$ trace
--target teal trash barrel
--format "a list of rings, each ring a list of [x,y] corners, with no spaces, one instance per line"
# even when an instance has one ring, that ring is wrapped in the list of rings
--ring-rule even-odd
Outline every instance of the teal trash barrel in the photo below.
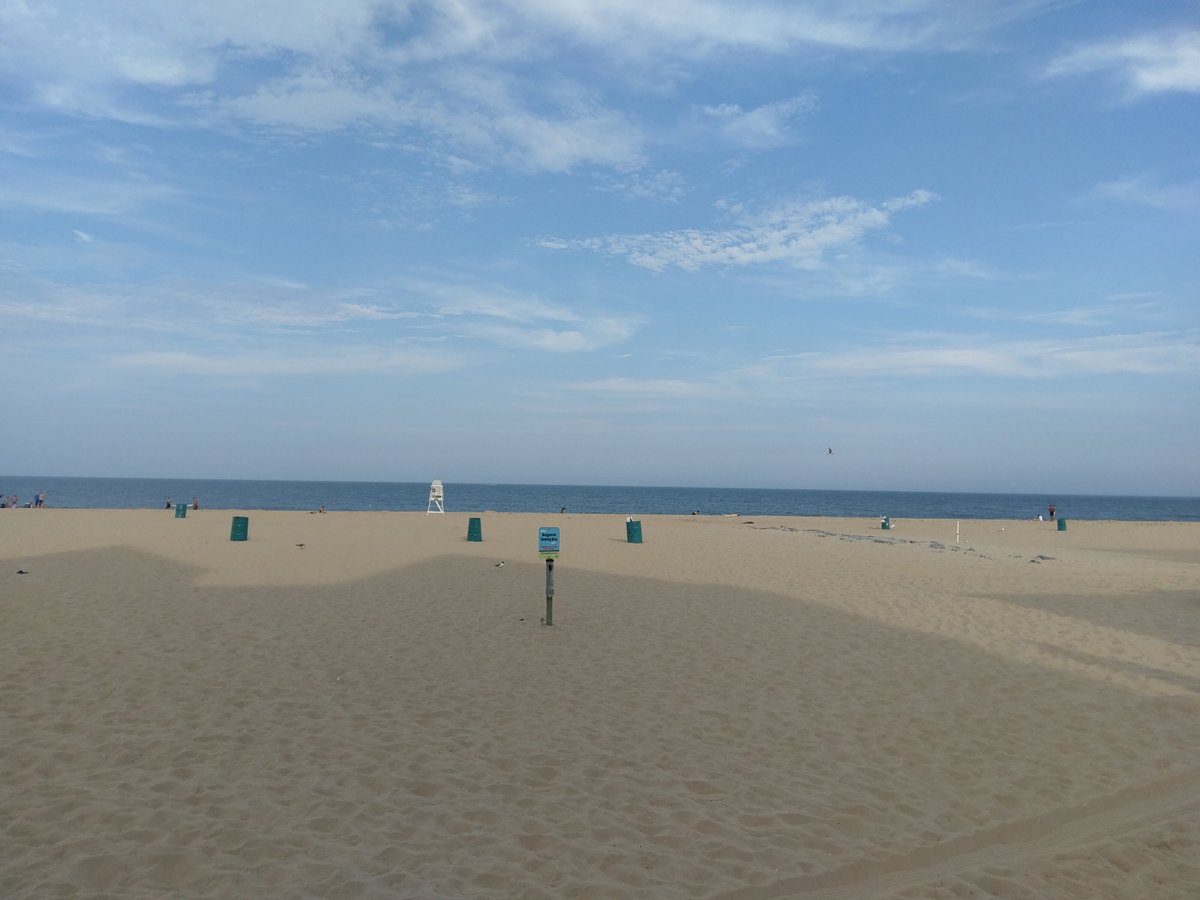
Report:
[[[627,542],[639,544],[643,543],[642,536],[642,525],[640,521],[626,521]]]
[[[472,542],[482,542],[482,537],[481,518],[477,517],[473,517],[469,519],[468,528],[467,541]]]
[[[230,541],[248,541],[248,517],[242,516],[234,516],[232,520],[232,524]]]
[[[187,510],[186,504],[175,504],[175,518],[186,518]]]
[[[889,516],[882,516],[880,520],[880,525],[881,529],[886,530],[891,530],[891,522]]]
[[[1067,520],[1060,518],[1057,521],[1057,531],[1067,531]]]

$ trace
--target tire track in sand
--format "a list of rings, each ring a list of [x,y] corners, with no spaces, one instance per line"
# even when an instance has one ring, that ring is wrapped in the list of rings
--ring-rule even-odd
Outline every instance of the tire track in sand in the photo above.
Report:
[[[1194,769],[1147,784],[1134,786],[1080,805],[1053,811],[1037,817],[1004,824],[888,859],[857,862],[823,873],[790,877],[767,885],[749,886],[715,895],[711,900],[778,900],[785,897],[807,900],[866,900],[910,889],[944,875],[958,875],[990,866],[1014,866],[1033,857],[1045,857],[1179,816],[1200,807],[1200,769]]]

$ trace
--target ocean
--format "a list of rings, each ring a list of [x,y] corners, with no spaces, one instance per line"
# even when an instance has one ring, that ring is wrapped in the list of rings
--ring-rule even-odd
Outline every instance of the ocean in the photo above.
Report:
[[[1054,502],[1059,518],[1087,520],[1156,521],[1200,521],[1200,498],[1117,496],[775,489],[445,483],[446,512],[557,512],[633,515],[684,515],[697,511],[703,515],[864,517],[982,519],[1027,519],[1047,514],[1047,504]],[[48,508],[126,509],[166,507],[167,497],[184,503],[198,497],[201,508],[251,510],[314,510],[323,505],[330,511],[426,511],[430,483],[290,481],[194,479],[188,478],[154,479],[14,476],[0,475],[0,496],[18,495],[20,507],[32,502],[38,491],[46,490]]]

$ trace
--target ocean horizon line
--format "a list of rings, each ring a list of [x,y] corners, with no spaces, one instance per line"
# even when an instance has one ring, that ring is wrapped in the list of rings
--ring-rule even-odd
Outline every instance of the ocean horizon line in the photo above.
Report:
[[[1124,495],[943,491],[885,491],[814,488],[763,488],[542,484],[442,481],[444,511],[619,513],[623,515],[725,515],[929,518],[1034,520],[1041,517],[1131,521],[1200,521],[1200,498],[1129,494]],[[61,508],[162,508],[181,503],[204,509],[250,510],[427,511],[431,508],[431,482],[391,482],[185,478],[150,478],[0,475],[0,495],[16,506],[30,505],[45,491],[45,506]]]
[[[435,480],[447,485],[506,488],[637,490],[706,491],[767,491],[856,494],[931,494],[953,496],[1009,496],[1055,498],[1079,498],[1200,500],[1200,494],[1148,492],[1126,490],[1112,491],[1078,490],[1063,491],[950,488],[901,488],[817,487],[697,484],[673,484],[581,482],[475,481],[447,479],[408,480],[325,478],[256,478],[245,476],[167,476],[10,474],[0,474],[0,491],[9,480],[35,481],[42,480],[109,481],[182,483],[310,484],[315,485],[385,485],[396,486],[429,485]]]

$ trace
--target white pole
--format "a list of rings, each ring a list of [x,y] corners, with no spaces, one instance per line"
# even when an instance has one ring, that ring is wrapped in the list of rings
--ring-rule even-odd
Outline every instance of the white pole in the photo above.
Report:
[[[956,544],[960,543],[960,521],[956,521]]]

